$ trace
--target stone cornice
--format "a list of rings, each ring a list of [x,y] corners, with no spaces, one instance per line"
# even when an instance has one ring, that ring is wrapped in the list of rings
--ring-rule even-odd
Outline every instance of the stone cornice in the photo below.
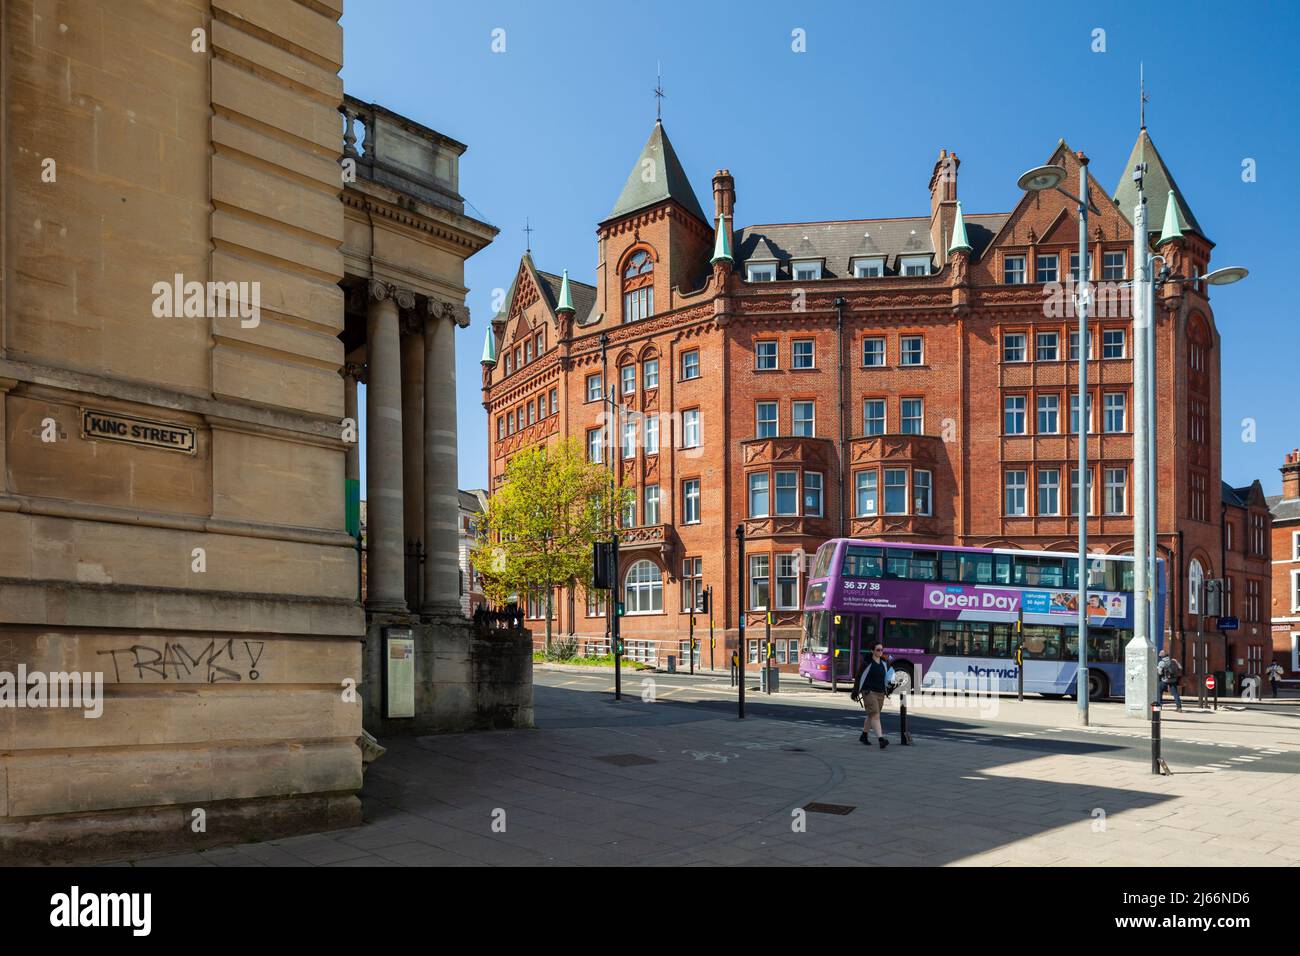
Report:
[[[468,217],[455,217],[456,221],[448,222],[434,216],[426,215],[421,211],[413,211],[391,202],[355,191],[351,186],[343,192],[344,206],[393,222],[442,241],[458,251],[469,250],[467,257],[487,246],[498,232],[494,227]],[[420,207],[442,216],[452,216],[448,212],[420,203]]]

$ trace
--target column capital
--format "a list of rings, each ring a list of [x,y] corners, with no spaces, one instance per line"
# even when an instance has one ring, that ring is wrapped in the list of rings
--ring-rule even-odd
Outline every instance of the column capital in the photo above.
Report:
[[[448,302],[428,296],[425,300],[425,309],[430,318],[435,319],[444,318],[454,322],[460,328],[468,327],[470,320],[469,310],[465,305]]]
[[[360,382],[364,383],[365,379],[365,365],[358,363],[345,363],[340,370],[340,375],[346,379],[350,378]]]
[[[415,307],[415,293],[380,279],[371,278],[368,282],[368,292],[369,300],[375,302],[394,301],[399,308],[410,310]]]

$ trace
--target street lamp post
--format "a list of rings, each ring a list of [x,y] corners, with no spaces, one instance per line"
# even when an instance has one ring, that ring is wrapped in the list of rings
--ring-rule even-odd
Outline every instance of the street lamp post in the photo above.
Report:
[[[1090,493],[1087,466],[1088,405],[1087,400],[1087,314],[1089,298],[1089,267],[1087,251],[1088,187],[1088,158],[1081,152],[1075,154],[1080,167],[1080,195],[1076,197],[1060,187],[1068,173],[1062,166],[1050,165],[1032,169],[1021,176],[1017,184],[1024,190],[1040,191],[1055,188],[1077,204],[1079,217],[1079,263],[1077,275],[1078,351],[1078,527],[1077,620],[1078,668],[1076,678],[1079,723],[1085,726],[1089,723],[1088,704],[1090,685],[1088,678],[1086,654],[1087,626],[1087,522]]]

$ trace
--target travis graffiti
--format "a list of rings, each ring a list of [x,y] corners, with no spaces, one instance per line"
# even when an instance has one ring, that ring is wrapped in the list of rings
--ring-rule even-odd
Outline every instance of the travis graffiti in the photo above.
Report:
[[[211,640],[195,653],[200,644],[195,642],[188,645],[179,641],[165,641],[161,647],[139,643],[96,653],[112,657],[115,682],[162,680],[198,677],[208,683],[242,681],[246,673],[249,680],[256,681],[262,676],[257,668],[265,646],[263,641],[238,641],[232,638],[224,641]]]

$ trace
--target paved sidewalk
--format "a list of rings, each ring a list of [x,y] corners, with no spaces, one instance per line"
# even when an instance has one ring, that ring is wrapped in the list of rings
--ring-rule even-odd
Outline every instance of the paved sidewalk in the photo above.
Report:
[[[363,795],[366,824],[360,828],[136,862],[140,865],[384,866],[389,865],[727,865],[731,864],[912,865],[1300,865],[1300,810],[1294,774],[1239,770],[1154,776],[1141,763],[1110,758],[1105,741],[1075,743],[1059,753],[922,738],[915,747],[899,747],[891,714],[886,722],[895,744],[884,751],[860,745],[854,712],[828,707],[825,718],[796,720],[753,717],[742,722],[713,708],[644,702],[634,695],[616,704],[607,695],[538,685],[539,730],[384,740],[389,753],[368,768]],[[854,808],[843,815],[799,810],[814,802]]]

